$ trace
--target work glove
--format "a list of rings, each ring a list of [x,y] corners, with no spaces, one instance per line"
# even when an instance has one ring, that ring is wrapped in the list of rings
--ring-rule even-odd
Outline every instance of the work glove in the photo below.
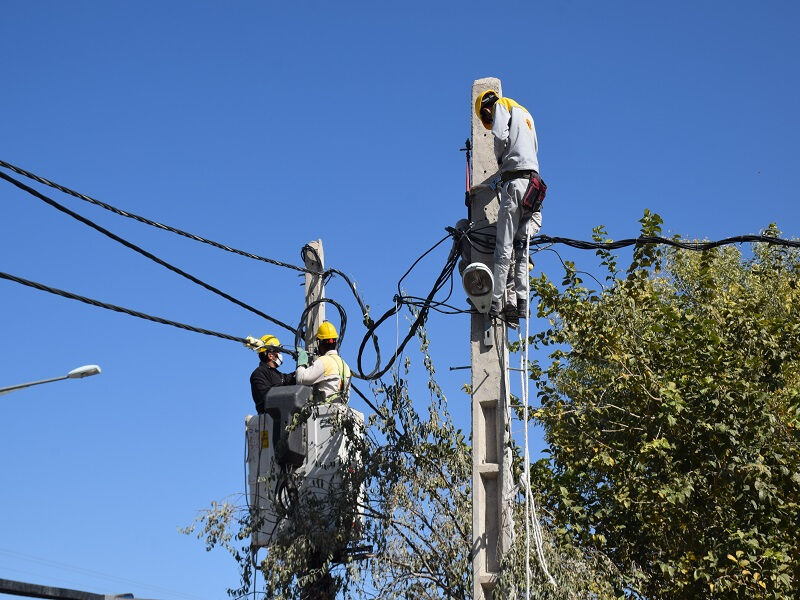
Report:
[[[247,336],[246,338],[245,346],[253,350],[257,350],[263,346],[264,344],[262,340],[251,336]]]
[[[296,346],[297,356],[297,367],[307,367],[309,363],[309,358],[308,354],[306,350]]]

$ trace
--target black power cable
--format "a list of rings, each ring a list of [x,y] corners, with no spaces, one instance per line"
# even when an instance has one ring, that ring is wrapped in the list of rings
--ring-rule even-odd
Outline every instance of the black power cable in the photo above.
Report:
[[[560,244],[583,250],[608,249],[612,250],[639,245],[666,245],[692,251],[703,251],[727,245],[742,243],[765,243],[779,246],[800,248],[800,240],[789,240],[771,236],[749,234],[729,237],[714,241],[698,242],[692,242],[658,236],[643,236],[607,242],[586,241],[556,236],[538,235],[531,238],[530,243],[531,248],[544,245]],[[491,233],[482,233],[477,230],[468,230],[466,234],[469,242],[473,247],[477,247],[488,253],[493,252],[495,235]],[[484,227],[480,229],[493,229],[493,227]]]
[[[364,303],[351,279],[343,272],[337,269],[328,269],[324,271],[309,269],[244,251],[153,220],[119,208],[76,191],[0,159],[0,166],[8,169],[35,181],[58,190],[64,193],[105,209],[117,215],[132,219],[138,222],[191,239],[234,254],[301,272],[321,275],[326,282],[332,275],[338,275],[343,279],[351,290],[361,310],[365,326],[369,326],[371,322],[369,318],[369,307]],[[321,266],[321,261],[312,247],[307,245],[301,250],[301,255],[304,260],[307,252],[314,252],[317,263]],[[380,364],[380,350],[376,336],[373,340],[377,357],[377,363]],[[281,322],[275,323],[293,332],[296,331]],[[13,183],[10,177],[2,177]],[[21,188],[32,193],[26,186]],[[263,313],[256,313],[263,317]],[[265,317],[270,321],[272,317]],[[68,212],[71,216],[75,214]]]
[[[340,327],[339,336],[337,340],[337,349],[341,344],[345,335],[347,323],[347,316],[345,310],[339,303],[332,299],[325,298],[321,298],[308,304],[301,315],[299,324],[295,334],[295,346],[298,347],[305,337],[306,329],[306,319],[311,310],[321,304],[328,303],[332,304],[338,310],[340,317]]]
[[[491,253],[494,247],[494,226],[489,224],[461,232],[448,228],[448,235],[420,256],[399,280],[395,305],[374,322],[369,315],[369,308],[362,300],[350,278],[336,268],[322,271],[308,269],[243,251],[117,208],[32,173],[0,159],[0,165],[36,181],[125,217],[249,258],[307,273],[320,274],[326,282],[333,274],[342,277],[350,288],[359,305],[367,331],[359,347],[357,378],[372,380],[386,373],[432,310],[447,314],[457,314],[473,312],[446,304],[453,290],[452,277],[457,259],[457,250],[462,238],[476,250]],[[800,242],[761,235],[743,235],[707,242],[689,242],[654,236],[643,236],[608,242],[592,242],[541,235],[531,239],[532,254],[539,251],[538,246],[561,244],[580,249],[618,249],[633,245],[662,244],[694,251],[700,251],[735,243],[760,242],[791,247],[800,247]],[[186,273],[133,244],[119,237],[14,179],[0,172],[0,177],[128,247],[217,294],[294,333],[298,337],[299,331],[281,322]],[[453,237],[455,242],[447,261],[427,297],[407,296],[400,291],[402,282],[421,260],[449,237]],[[415,306],[419,312],[407,335],[385,367],[381,369],[380,349],[375,331],[384,322],[399,311],[401,305]],[[368,375],[362,372],[362,356],[368,339],[372,339],[376,353],[376,367]],[[339,311],[342,325],[342,338],[346,325],[346,314],[340,305],[329,299],[319,301],[333,303]],[[448,281],[451,289],[444,300],[433,299]],[[313,248],[307,246],[302,249],[303,258]],[[293,355],[293,349],[283,349]],[[307,309],[301,322],[301,330]]]
[[[693,251],[703,251],[727,245],[742,243],[758,242],[787,247],[800,248],[800,240],[788,240],[771,236],[749,234],[725,238],[720,240],[704,242],[689,242],[656,236],[643,236],[607,242],[592,242],[576,240],[568,238],[539,235],[531,239],[530,245],[561,244],[582,250],[597,249],[619,249],[630,246],[639,245],[665,245]]]
[[[44,202],[49,205],[107,236],[173,272],[251,312],[295,334],[295,329],[248,304],[207,283],[158,257],[75,212],[19,181],[0,171],[0,177]]]
[[[0,279],[5,279],[36,289],[70,299],[76,300],[90,305],[125,314],[158,323],[198,333],[241,343],[247,345],[247,339],[226,334],[151,315],[138,311],[90,298],[5,273],[0,271]]]
[[[339,275],[347,284],[351,290],[358,304],[362,314],[364,324],[368,329],[373,323],[369,315],[369,307],[364,303],[356,289],[355,285],[347,275],[338,269],[328,269],[323,272],[323,277],[328,277],[333,274]],[[341,331],[337,346],[340,347],[343,338],[347,320],[346,314],[339,304],[329,299],[323,299],[322,302],[331,302],[338,310],[340,314]],[[307,254],[312,254],[314,259],[318,265],[322,264],[321,258],[315,248],[309,245],[305,245],[301,251],[301,256],[305,263],[307,259]],[[379,343],[378,339],[373,330],[366,335],[373,340],[374,347],[376,354],[376,367],[380,364],[381,358]],[[304,331],[301,335],[300,330],[304,327],[306,315],[308,314],[311,305],[308,305],[303,313],[300,325],[296,334],[296,342],[306,336]],[[361,373],[352,373],[357,378],[361,378]],[[319,300],[314,306],[320,302]]]
[[[317,270],[309,269],[235,248],[230,246],[153,220],[119,208],[107,203],[81,193],[17,166],[4,160],[0,159],[1,166],[42,184],[58,190],[66,194],[100,207],[113,213],[162,230],[173,233],[204,244],[248,258],[305,273],[321,274],[326,278],[332,274],[336,274],[343,278],[351,289],[362,311],[366,315],[368,309],[356,291],[355,286],[346,274],[336,269],[329,269],[322,272]],[[306,245],[302,251],[303,259],[306,252],[313,249]],[[318,264],[322,265],[317,255]]]
[[[395,305],[384,313],[377,321],[371,323],[359,347],[357,362],[359,378],[369,380],[377,379],[387,372],[426,319],[429,311],[434,303],[433,298],[451,278],[455,269],[459,255],[458,250],[459,239],[455,230],[448,230],[448,234],[417,259],[403,276],[398,283],[398,291],[401,282],[424,257],[449,238],[453,237],[454,241],[444,266],[425,300],[421,303],[410,303],[406,301],[406,297],[401,293],[395,296]],[[399,312],[400,306],[405,304],[413,304],[419,307],[419,311],[407,334],[385,366],[381,368],[379,363],[369,374],[363,374],[362,360],[364,349],[368,340],[382,323]]]
[[[105,209],[115,214],[135,220],[141,223],[203,243],[225,251],[278,266],[302,272],[308,272],[305,268],[237,249],[186,231],[160,223],[133,213],[115,207],[111,205],[61,185],[0,159],[0,166],[4,167],[28,178]]]

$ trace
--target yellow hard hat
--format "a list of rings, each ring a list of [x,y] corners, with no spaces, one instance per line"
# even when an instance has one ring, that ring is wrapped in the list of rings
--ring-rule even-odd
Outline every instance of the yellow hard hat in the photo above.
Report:
[[[492,89],[487,89],[480,94],[476,99],[475,104],[475,110],[476,114],[481,121],[483,125],[486,129],[491,129],[491,124],[487,125],[481,118],[481,109],[485,99],[490,93],[497,97],[498,95],[496,91]]]
[[[338,334],[333,324],[328,321],[323,321],[319,327],[316,336],[317,339],[338,339]]]
[[[280,345],[278,338],[271,334],[267,334],[260,338],[264,345],[258,348],[258,353],[273,352],[277,351],[276,347],[279,347]]]

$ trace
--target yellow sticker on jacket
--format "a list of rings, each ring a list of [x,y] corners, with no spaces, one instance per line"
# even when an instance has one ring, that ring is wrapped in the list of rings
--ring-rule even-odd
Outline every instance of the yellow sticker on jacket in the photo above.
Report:
[[[260,433],[261,443],[261,447],[264,448],[269,448],[269,431],[261,431]]]

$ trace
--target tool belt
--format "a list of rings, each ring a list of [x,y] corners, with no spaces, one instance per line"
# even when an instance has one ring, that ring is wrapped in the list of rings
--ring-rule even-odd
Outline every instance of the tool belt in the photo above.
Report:
[[[524,211],[536,212],[540,212],[546,195],[547,186],[535,170],[519,170],[505,172],[501,174],[501,182],[506,183],[509,181],[517,179],[527,179],[529,182],[521,202]]]

